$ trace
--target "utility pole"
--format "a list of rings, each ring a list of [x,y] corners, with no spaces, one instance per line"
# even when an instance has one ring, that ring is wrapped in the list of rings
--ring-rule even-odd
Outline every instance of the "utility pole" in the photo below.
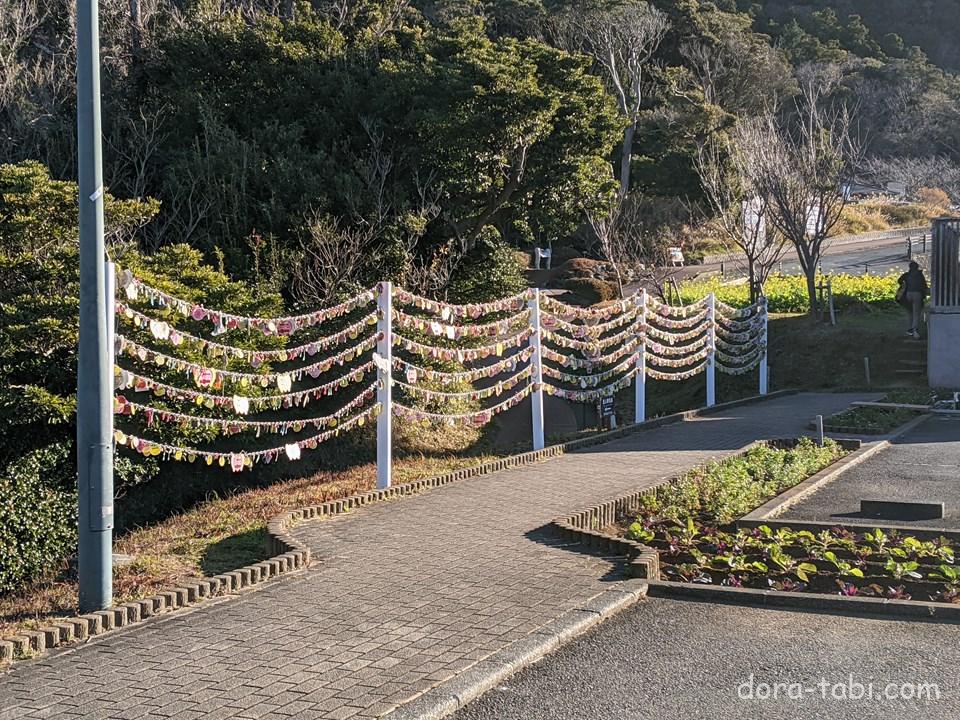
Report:
[[[111,432],[112,408],[112,369],[108,344],[104,233],[100,109],[100,81],[98,0],[77,0],[77,88],[80,284],[77,428],[79,564],[79,606],[82,613],[108,608],[112,603],[113,453]]]

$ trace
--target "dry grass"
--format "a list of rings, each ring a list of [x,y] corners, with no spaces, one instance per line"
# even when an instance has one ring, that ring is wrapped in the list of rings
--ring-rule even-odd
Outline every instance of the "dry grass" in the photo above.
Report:
[[[131,530],[116,539],[115,552],[133,556],[133,562],[114,570],[114,596],[118,603],[148,596],[184,581],[231,570],[266,558],[266,522],[286,510],[316,504],[371,489],[375,486],[376,468],[375,464],[364,464],[343,471],[318,473],[310,477],[286,481],[221,497],[215,497],[187,511],[150,526]],[[15,634],[19,630],[36,628],[76,613],[77,589],[75,572],[65,568],[60,579],[24,588],[21,592],[0,597],[0,636]],[[486,455],[467,457],[411,457],[395,461],[393,471],[396,484],[432,476],[491,460],[498,456]]]

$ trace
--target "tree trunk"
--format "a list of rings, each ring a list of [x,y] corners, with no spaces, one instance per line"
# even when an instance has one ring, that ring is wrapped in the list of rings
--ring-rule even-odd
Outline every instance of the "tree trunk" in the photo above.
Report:
[[[634,121],[625,129],[622,147],[620,174],[621,195],[625,197],[629,189],[631,176],[631,167],[633,140],[636,132],[636,122]]]
[[[134,63],[138,63],[142,54],[142,21],[140,4],[140,0],[129,0],[131,31],[131,55]]]
[[[817,311],[816,280],[816,264],[812,262],[809,266],[804,268],[804,271],[806,279],[810,311],[810,315],[815,315]]]
[[[756,279],[755,262],[754,258],[750,256],[747,257],[748,267],[748,274],[750,286],[750,304],[757,302],[759,291],[758,284]]]

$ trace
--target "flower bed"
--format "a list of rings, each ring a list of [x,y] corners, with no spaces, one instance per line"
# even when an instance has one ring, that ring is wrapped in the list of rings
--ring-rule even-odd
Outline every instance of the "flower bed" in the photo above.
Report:
[[[824,424],[825,430],[836,433],[855,434],[881,434],[889,432],[917,416],[918,411],[911,408],[888,408],[865,406],[855,406],[826,418]],[[929,390],[913,389],[896,389],[888,392],[881,402],[909,405],[931,405],[934,399]]]
[[[824,428],[829,432],[849,434],[883,434],[889,432],[916,417],[917,411],[909,409],[880,408],[864,406],[850,408],[825,419]]]
[[[819,532],[782,528],[775,531],[766,526],[737,530],[731,521],[838,460],[844,451],[830,441],[822,448],[805,439],[789,449],[761,445],[738,457],[716,462],[694,470],[641,501],[637,515],[622,523],[622,535],[658,550],[662,580],[734,587],[960,603],[960,569],[955,564],[955,543],[945,538],[929,541],[880,530],[856,533],[839,527]]]

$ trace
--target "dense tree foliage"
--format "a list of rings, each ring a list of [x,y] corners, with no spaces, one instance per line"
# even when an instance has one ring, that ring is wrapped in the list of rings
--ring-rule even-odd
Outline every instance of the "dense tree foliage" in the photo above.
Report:
[[[859,2],[854,0],[715,0],[400,0],[316,0],[293,3],[210,3],[205,0],[140,2],[134,19],[125,0],[103,0],[101,8],[106,176],[116,195],[159,198],[161,211],[137,236],[146,249],[187,241],[211,259],[223,251],[225,269],[239,277],[266,279],[302,303],[317,300],[317,292],[292,293],[294,269],[310,260],[317,223],[336,232],[363,232],[363,242],[343,242],[364,255],[349,262],[355,286],[385,275],[442,296],[483,243],[487,259],[510,257],[496,248],[576,239],[588,209],[610,193],[614,166],[621,186],[671,206],[677,197],[702,200],[694,159],[705,140],[774,105],[786,108],[797,89],[793,70],[805,63],[835,63],[844,77],[830,101],[854,106],[871,155],[959,160],[960,82],[948,71],[957,66],[956,48],[935,32],[950,15],[946,3]],[[72,4],[64,0],[0,0],[0,137],[0,160],[37,159],[57,177],[74,176]],[[602,58],[593,51],[654,8],[666,21],[632,95],[639,101],[626,113]]]

